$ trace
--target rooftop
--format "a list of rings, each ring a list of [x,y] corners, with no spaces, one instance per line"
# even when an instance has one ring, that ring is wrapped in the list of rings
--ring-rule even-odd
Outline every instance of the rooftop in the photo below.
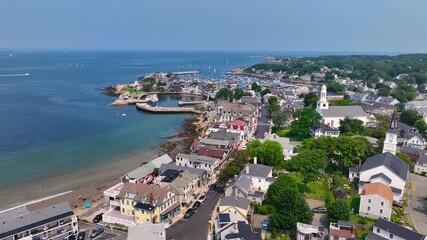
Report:
[[[250,206],[250,201],[246,198],[236,197],[230,196],[226,196],[222,198],[220,202],[220,206],[234,206],[243,209],[248,209]]]
[[[331,106],[330,105],[328,109],[323,109],[321,110],[323,117],[369,117],[369,115],[365,112],[361,106],[355,105],[357,106]]]
[[[387,153],[384,153],[372,156],[367,159],[360,170],[361,172],[364,171],[381,166],[384,166],[394,173],[402,179],[406,181],[407,175],[408,175],[409,167],[407,163],[402,160],[398,157],[389,152],[385,152]]]
[[[387,186],[382,183],[378,182],[374,183],[368,183],[363,185],[363,189],[361,195],[377,195],[381,196],[389,201],[391,207],[393,204],[393,194],[391,188]]]
[[[417,240],[424,240],[426,236],[410,230],[407,228],[400,226],[399,225],[383,219],[381,218],[380,217],[374,225],[376,227],[389,232],[404,239]]]
[[[269,166],[260,164],[247,164],[246,169],[245,167],[242,171],[242,173],[250,176],[261,177],[267,178],[270,172],[272,172],[272,170],[273,168]],[[248,167],[249,171],[247,174],[246,170]]]

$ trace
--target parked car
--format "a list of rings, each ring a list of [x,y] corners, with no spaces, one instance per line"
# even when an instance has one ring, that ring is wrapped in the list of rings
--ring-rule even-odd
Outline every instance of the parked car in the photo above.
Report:
[[[196,201],[193,205],[192,209],[196,210],[197,209],[200,207],[201,203],[202,202]]]
[[[393,206],[400,208],[403,208],[403,204],[401,202],[397,201],[394,200],[393,202]]]
[[[93,220],[93,223],[98,223],[102,221],[102,219],[103,213],[99,213],[101,214],[96,215]]]
[[[216,188],[216,184],[214,184],[216,183],[212,184],[209,186],[209,190],[214,191]]]
[[[323,207],[317,207],[312,209],[313,213],[326,213],[327,212],[327,208]]]
[[[77,240],[76,235],[71,235],[69,236],[68,236],[67,240],[76,240],[76,238]]]
[[[262,229],[267,230],[269,229],[270,223],[268,219],[265,219],[262,223]]]
[[[193,210],[195,209],[192,208],[188,209],[185,213],[184,218],[188,218],[192,216],[190,215],[193,215],[195,211]]]
[[[207,196],[203,195],[199,197],[198,201],[201,203],[203,203],[205,201],[206,197]]]
[[[104,228],[102,227],[98,227],[96,228],[91,230],[90,235],[91,238],[94,238],[98,236],[104,232]]]
[[[77,240],[84,240],[85,238],[85,232],[79,232],[77,236]]]

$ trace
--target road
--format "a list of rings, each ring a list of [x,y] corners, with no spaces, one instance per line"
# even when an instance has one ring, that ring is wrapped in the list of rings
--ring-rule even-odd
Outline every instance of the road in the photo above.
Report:
[[[188,219],[184,219],[176,223],[167,229],[166,230],[166,235],[167,239],[172,240],[207,239],[208,232],[209,228],[209,222],[211,218],[211,215],[218,201],[223,193],[223,190],[220,189],[216,191],[210,191],[206,194],[207,198],[194,214]]]
[[[111,228],[105,228],[103,233],[94,239],[97,240],[126,240],[127,238],[127,233],[125,232],[109,229]],[[91,229],[93,229],[98,226],[97,224],[81,222],[79,222],[79,228],[80,232],[85,232],[86,239],[93,239],[89,237],[89,233]]]
[[[412,173],[411,172],[408,178],[411,185],[407,192],[408,194],[408,207],[404,208],[407,213],[409,221],[413,227],[414,226],[415,230],[427,236],[427,228],[424,226],[427,226],[427,200],[425,199],[427,196],[427,177],[423,177]]]
[[[269,132],[270,128],[270,123],[269,125],[270,119],[270,114],[266,106],[263,105],[262,107],[261,105],[260,116],[258,120],[257,128],[254,134],[254,137],[259,139],[263,139],[265,138],[265,134]]]

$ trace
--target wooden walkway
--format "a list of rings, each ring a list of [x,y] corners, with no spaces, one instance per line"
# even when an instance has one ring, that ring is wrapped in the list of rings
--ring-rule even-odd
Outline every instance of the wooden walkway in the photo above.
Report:
[[[139,110],[155,113],[189,113],[200,114],[203,112],[198,111],[193,108],[181,107],[153,107],[145,103],[137,103],[136,105],[137,109],[141,109]]]

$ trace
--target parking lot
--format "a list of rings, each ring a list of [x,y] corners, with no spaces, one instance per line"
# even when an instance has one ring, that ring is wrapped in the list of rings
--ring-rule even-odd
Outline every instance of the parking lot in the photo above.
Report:
[[[126,240],[127,238],[127,233],[122,231],[114,230],[109,228],[105,228],[103,233],[93,239],[100,240]],[[86,239],[92,239],[89,235],[90,235],[90,231],[98,226],[97,224],[80,222],[79,223],[80,232],[85,232]]]

